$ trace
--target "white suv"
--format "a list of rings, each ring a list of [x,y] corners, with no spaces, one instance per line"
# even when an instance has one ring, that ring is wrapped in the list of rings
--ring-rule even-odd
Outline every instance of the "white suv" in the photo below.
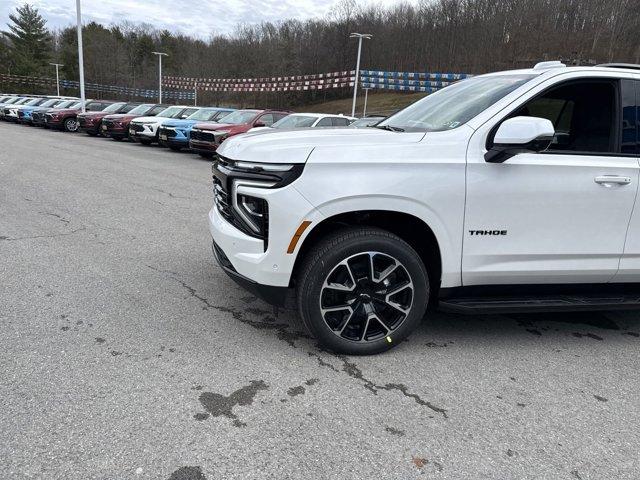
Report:
[[[640,304],[640,208],[635,208],[640,173],[640,65],[605,65],[594,67],[567,67],[558,62],[544,62],[530,69],[487,74],[461,81],[417,102],[370,129],[316,129],[231,138],[220,146],[214,167],[214,205],[208,216],[216,260],[234,280],[272,303],[282,305],[289,291],[295,292],[300,315],[307,329],[327,348],[351,354],[377,353],[398,344],[419,324],[429,304],[450,311],[474,313],[640,308]]]

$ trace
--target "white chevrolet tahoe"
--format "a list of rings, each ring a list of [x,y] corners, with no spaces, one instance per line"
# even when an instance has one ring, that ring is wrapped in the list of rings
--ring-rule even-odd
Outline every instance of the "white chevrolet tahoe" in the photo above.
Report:
[[[594,67],[568,67],[558,62],[544,62],[530,69],[494,73],[463,80],[422,99],[370,129],[320,129],[243,135],[223,142],[213,167],[214,203],[208,218],[217,263],[237,282],[273,304],[282,305],[290,292],[295,292],[298,310],[305,326],[326,349],[351,354],[372,354],[395,346],[411,333],[424,317],[427,306],[463,313],[640,308],[640,206],[637,201],[640,166],[640,65],[611,64]]]

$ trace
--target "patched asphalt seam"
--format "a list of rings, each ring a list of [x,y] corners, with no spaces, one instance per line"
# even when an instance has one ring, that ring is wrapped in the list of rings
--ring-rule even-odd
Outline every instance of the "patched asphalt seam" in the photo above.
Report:
[[[275,330],[278,338],[294,348],[298,348],[295,344],[295,340],[303,337],[307,338],[305,334],[288,331],[286,324],[261,322],[248,319],[242,311],[228,307],[214,305],[206,298],[198,294],[198,291],[179,278],[177,273],[172,271],[159,269],[150,265],[145,265],[150,269],[163,274],[167,274],[187,291],[189,295],[202,303],[204,307],[231,314],[233,318],[256,329]],[[308,355],[315,358],[320,366],[331,369],[335,372],[344,372],[350,377],[360,381],[366,389],[377,396],[379,389],[388,391],[395,390],[412,399],[420,406],[424,406],[448,419],[447,410],[422,399],[418,394],[408,392],[408,388],[402,384],[392,384],[378,385],[365,377],[360,369],[355,363],[349,362],[346,356],[336,355],[335,357],[342,361],[343,365],[341,370],[330,363],[325,361],[321,356],[314,352],[307,351]]]
[[[0,236],[0,241],[4,240],[5,241],[14,241],[34,239],[45,238],[52,238],[72,235],[82,231],[86,230],[86,227],[82,227],[68,232],[55,234],[43,235],[30,236],[18,237],[14,237]]]

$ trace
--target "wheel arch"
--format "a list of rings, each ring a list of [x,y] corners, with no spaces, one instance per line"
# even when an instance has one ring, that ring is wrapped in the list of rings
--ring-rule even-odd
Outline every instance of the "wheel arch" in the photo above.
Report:
[[[340,213],[324,219],[315,225],[311,231],[306,235],[298,251],[292,272],[291,280],[292,286],[295,281],[305,257],[312,248],[328,234],[336,230],[356,225],[381,228],[397,235],[409,244],[420,256],[427,269],[432,288],[439,289],[442,273],[442,255],[440,243],[431,227],[421,219],[411,214],[402,212],[381,210],[360,210]]]

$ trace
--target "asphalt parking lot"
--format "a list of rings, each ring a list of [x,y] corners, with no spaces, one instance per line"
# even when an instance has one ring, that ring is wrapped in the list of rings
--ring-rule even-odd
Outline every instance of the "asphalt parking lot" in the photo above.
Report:
[[[392,352],[374,357],[343,357],[321,351],[297,324],[295,312],[274,310],[237,287],[213,262],[206,220],[211,201],[210,163],[188,153],[0,123],[0,362],[0,433],[0,479],[151,479],[170,480],[235,479],[635,479],[640,477],[640,313],[465,317],[432,313],[418,332]]]

